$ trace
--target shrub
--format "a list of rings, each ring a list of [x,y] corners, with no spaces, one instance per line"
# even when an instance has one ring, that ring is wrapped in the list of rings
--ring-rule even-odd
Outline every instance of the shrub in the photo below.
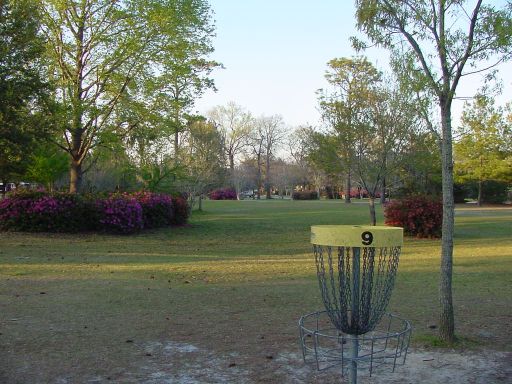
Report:
[[[228,189],[218,189],[211,192],[208,195],[211,200],[236,200],[237,198],[236,192],[232,189],[226,188]]]
[[[168,226],[172,223],[174,214],[173,209],[173,204],[171,196],[159,193],[143,192],[137,192],[130,195],[135,198],[141,206],[142,210],[143,224],[143,228],[156,228]]]
[[[350,197],[353,198],[359,199],[360,198],[369,198],[370,195],[366,189],[359,187],[357,188],[352,188],[350,191]],[[374,197],[375,198],[379,198],[381,197],[381,193],[380,191],[376,191]]]
[[[368,196],[367,192],[365,189],[357,188],[352,188],[350,191],[350,197],[359,199],[360,198],[367,198]]]
[[[181,225],[186,223],[190,213],[190,210],[186,199],[180,196],[172,197],[173,203],[173,213],[172,224],[177,225]]]
[[[315,191],[294,191],[292,195],[292,199],[295,200],[314,200],[318,199],[318,193]]]
[[[22,190],[8,196],[0,201],[0,230],[28,231],[29,232],[74,232],[94,229],[94,220],[92,212],[95,206],[88,200],[82,198],[78,195],[66,193],[49,193],[38,191],[24,191]]]
[[[406,234],[422,238],[440,237],[442,224],[442,205],[441,201],[424,196],[412,196],[399,200],[395,200],[386,204],[384,209],[385,225],[403,227]]]
[[[38,191],[19,191],[8,196],[0,201],[0,230],[5,230],[35,232],[74,232],[96,230],[115,233],[128,234],[137,232],[144,228],[154,228],[176,224],[183,224],[187,221],[190,212],[185,198],[146,192],[141,192],[130,194],[113,194],[109,196],[88,194],[83,195],[64,193],[49,193]]]
[[[123,194],[114,194],[105,199],[98,199],[96,205],[99,215],[99,219],[100,229],[104,230],[108,232],[127,234],[137,232],[143,228],[143,219],[142,208],[138,201],[133,197]]]
[[[503,182],[492,180],[488,180],[483,182],[482,190],[483,198],[483,202],[487,203],[500,204],[506,201],[508,196],[508,189],[509,185]]]

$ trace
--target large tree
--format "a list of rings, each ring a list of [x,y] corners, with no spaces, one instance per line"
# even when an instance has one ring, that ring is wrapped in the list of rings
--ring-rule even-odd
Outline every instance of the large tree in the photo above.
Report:
[[[369,94],[367,100],[368,110],[354,135],[355,139],[355,149],[354,172],[362,187],[368,192],[371,225],[376,225],[375,199],[379,190],[383,198],[386,193],[386,183],[402,167],[404,158],[409,146],[410,138],[417,130],[418,124],[411,103],[406,94],[402,93],[398,88],[393,88],[394,82],[390,79]]]
[[[306,157],[308,163],[311,167],[311,179],[319,191],[321,186],[320,183],[326,177],[335,182],[339,181],[343,182],[343,177],[346,177],[346,165],[342,160],[343,152],[340,156],[338,137],[330,132],[318,132],[312,130],[308,132],[307,141],[307,153]],[[346,190],[346,179],[344,185]]]
[[[265,172],[264,187],[267,199],[271,199],[271,164],[279,147],[283,142],[285,135],[283,119],[280,115],[274,115],[270,116],[263,116],[258,119],[257,123],[260,134],[262,140],[263,156],[265,160]]]
[[[134,81],[129,90],[129,100],[136,103],[142,103],[147,111],[155,115],[158,120],[158,129],[163,135],[172,136],[173,146],[173,155],[176,162],[181,160],[179,155],[180,145],[180,137],[190,128],[188,116],[193,113],[193,107],[196,101],[207,89],[216,90],[214,82],[210,77],[211,71],[223,65],[207,58],[213,51],[212,39],[214,35],[214,26],[212,20],[212,13],[206,1],[170,1],[167,5],[177,17],[176,22],[183,24],[172,26],[177,31],[159,51],[154,53],[145,67],[142,75]]]
[[[503,111],[495,106],[493,98],[478,96],[471,105],[467,104],[462,117],[461,138],[454,144],[455,158],[455,172],[459,179],[464,181],[469,180],[478,182],[478,195],[477,202],[480,207],[483,200],[483,185],[485,181],[496,180],[512,183],[512,131],[506,122]]]
[[[118,107],[130,84],[141,75],[158,77],[170,49],[181,50],[185,57],[188,47],[177,44],[185,34],[194,40],[198,24],[193,21],[195,16],[209,6],[204,0],[178,0],[170,1],[148,0],[143,1],[127,0],[122,1],[100,0],[42,0],[44,32],[48,45],[48,56],[53,64],[49,75],[57,84],[56,99],[64,107],[59,126],[64,141],[58,143],[69,155],[71,160],[70,181],[70,191],[75,192],[80,189],[84,162],[94,148],[100,145],[105,132],[118,130],[127,124],[114,118]],[[202,23],[209,23],[209,19],[199,17]]]
[[[209,119],[216,125],[222,137],[224,152],[228,165],[230,171],[231,183],[234,188],[238,188],[235,181],[235,163],[237,158],[242,152],[248,141],[251,131],[254,126],[254,120],[249,112],[239,105],[233,102],[229,102],[226,106],[218,106],[212,109],[208,114]]]
[[[37,141],[47,134],[48,124],[44,118],[47,107],[47,97],[48,86],[42,78],[42,70],[44,63],[41,58],[43,51],[43,42],[39,35],[39,11],[34,1],[24,0],[7,0],[0,2],[0,181],[19,181],[29,163],[30,154],[37,145]]]
[[[393,79],[382,82],[381,75],[372,64],[364,58],[342,58],[333,60],[329,64],[328,80],[336,86],[333,93],[324,93],[320,100],[323,116],[329,130],[326,138],[320,141],[325,148],[321,148],[321,158],[327,158],[330,152],[334,162],[345,169],[345,178],[355,179],[369,196],[370,221],[372,225],[376,225],[375,199],[379,191],[384,195],[386,181],[400,166],[407,146],[409,133],[414,130],[416,125],[411,104]],[[346,195],[350,195],[350,186],[346,185]],[[325,171],[329,173],[328,168],[324,167]]]
[[[311,163],[308,158],[309,156],[311,145],[311,139],[314,132],[313,128],[309,126],[299,126],[288,136],[287,141],[288,151],[297,169],[296,175],[298,184],[302,185],[304,189],[309,182],[309,176],[311,172]]]
[[[443,340],[453,342],[455,338],[452,285],[454,215],[452,135],[452,103],[461,79],[465,76],[486,70],[495,64],[510,59],[512,52],[512,24],[511,17],[512,7],[509,3],[505,9],[497,9],[491,4],[483,4],[482,0],[473,1],[468,5],[466,1],[453,0],[356,0],[358,26],[371,40],[375,44],[392,50],[394,57],[401,57],[407,64],[410,81],[420,80],[425,88],[429,89],[436,99],[440,111],[441,131],[443,210],[441,265],[440,284],[440,335]],[[358,47],[364,45],[356,42]]]
[[[247,146],[249,149],[249,159],[252,155],[254,164],[250,164],[250,160],[246,162],[246,166],[253,165],[255,175],[254,179],[257,191],[256,196],[259,201],[261,198],[261,193],[263,182],[263,168],[264,152],[265,148],[264,145],[265,139],[262,125],[256,122],[247,139]]]
[[[367,97],[380,79],[380,74],[366,58],[358,57],[354,58],[338,58],[330,61],[325,76],[330,86],[328,90],[320,90],[320,107],[323,119],[335,135],[337,142],[337,153],[345,174],[345,203],[351,203],[350,192],[352,186],[352,175],[355,156],[354,146],[355,136],[359,128],[358,124],[362,121],[362,116],[367,107]]]
[[[222,185],[225,171],[221,135],[215,124],[203,118],[196,118],[189,126],[185,140],[183,141],[184,165],[186,176],[181,182],[183,189],[187,194],[192,207],[195,203],[197,198],[199,198],[198,210],[202,211],[202,198],[204,193]]]

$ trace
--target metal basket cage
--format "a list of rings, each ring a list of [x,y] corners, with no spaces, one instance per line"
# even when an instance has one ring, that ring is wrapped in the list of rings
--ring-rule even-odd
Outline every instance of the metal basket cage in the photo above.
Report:
[[[358,370],[368,370],[370,377],[376,368],[385,365],[394,371],[396,366],[404,364],[407,355],[412,329],[410,322],[390,313],[385,314],[374,330],[363,335],[351,335],[340,331],[333,326],[329,317],[327,311],[318,311],[302,316],[299,321],[300,344],[305,364],[311,364],[321,371],[340,365],[344,377],[354,360],[350,351],[351,343],[354,337],[358,337],[358,352],[356,360]]]

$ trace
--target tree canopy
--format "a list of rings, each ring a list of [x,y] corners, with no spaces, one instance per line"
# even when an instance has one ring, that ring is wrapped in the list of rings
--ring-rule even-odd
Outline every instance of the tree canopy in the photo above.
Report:
[[[0,2],[0,178],[2,182],[10,181],[19,177],[24,174],[30,161],[30,154],[39,140],[47,136],[50,128],[46,118],[49,106],[47,95],[49,90],[48,83],[44,80],[43,41],[39,35],[40,26],[38,9],[34,2],[22,0],[16,1],[9,0]]]
[[[492,98],[480,95],[476,97],[472,104],[467,104],[462,117],[461,138],[454,144],[455,156],[455,167],[456,175],[459,180],[470,180],[478,182],[478,205],[482,204],[482,189],[484,181],[493,180],[508,182],[512,182],[512,131],[510,125],[506,123],[504,111],[495,106]]]
[[[74,192],[80,189],[84,161],[96,147],[102,144],[102,134],[107,131],[116,132],[141,126],[141,122],[133,119],[123,121],[119,108],[131,85],[142,77],[154,79],[154,87],[150,88],[153,94],[165,93],[160,79],[176,59],[192,57],[199,61],[196,45],[207,45],[201,52],[208,52],[208,39],[201,40],[206,32],[206,38],[211,34],[211,23],[208,5],[204,0],[168,1],[164,2],[155,0],[113,2],[109,0],[85,0],[78,3],[71,0],[43,0],[42,7],[44,36],[48,44],[47,51],[51,64],[49,77],[56,83],[55,99],[63,106],[59,121],[59,127],[64,139],[56,143],[71,156],[70,191]],[[141,98],[134,94],[134,100],[143,104]]]
[[[444,341],[454,342],[455,332],[452,293],[453,241],[454,225],[453,166],[452,144],[453,140],[451,107],[459,84],[463,77],[476,73],[485,72],[499,63],[508,60],[512,57],[512,8],[509,4],[501,10],[480,0],[470,2],[457,0],[356,0],[358,28],[365,33],[374,44],[387,48],[404,63],[403,69],[407,74],[407,81],[415,83],[418,91],[425,87],[429,94],[435,96],[440,111],[441,131],[443,214],[440,292],[441,313],[440,318],[440,335]],[[366,44],[353,38],[354,47],[364,48]]]

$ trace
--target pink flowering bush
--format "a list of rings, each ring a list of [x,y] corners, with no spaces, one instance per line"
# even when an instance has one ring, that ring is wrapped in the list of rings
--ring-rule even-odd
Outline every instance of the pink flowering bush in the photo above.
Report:
[[[0,201],[0,230],[28,231],[33,232],[75,232],[93,229],[92,218],[94,214],[94,209],[90,202],[78,195],[66,193],[53,193],[49,194],[41,191],[21,191],[10,195]]]
[[[143,223],[144,228],[157,228],[171,225],[174,216],[173,205],[173,198],[170,196],[165,194],[148,192],[138,192],[131,194],[141,206],[142,209]]]
[[[142,208],[140,204],[135,198],[128,195],[120,194],[114,194],[105,199],[99,199],[96,201],[96,205],[99,215],[99,228],[108,232],[127,234],[140,231],[143,227],[143,219]]]
[[[237,198],[236,192],[232,189],[226,188],[228,189],[218,189],[213,191],[209,193],[209,198],[212,200],[236,200]]]
[[[135,233],[146,228],[153,228],[186,223],[189,215],[189,208],[186,200],[180,197],[172,197],[168,195],[145,192],[139,192],[131,194],[114,194],[107,196],[70,194],[66,193],[49,193],[38,191],[22,191],[9,195],[0,201],[0,230],[5,231],[49,232],[67,232],[100,231],[123,234]]]
[[[422,238],[436,238],[441,236],[442,222],[442,213],[443,207],[441,201],[424,196],[412,196],[404,199],[394,200],[386,204],[384,208],[385,225],[403,227],[406,234]]]

